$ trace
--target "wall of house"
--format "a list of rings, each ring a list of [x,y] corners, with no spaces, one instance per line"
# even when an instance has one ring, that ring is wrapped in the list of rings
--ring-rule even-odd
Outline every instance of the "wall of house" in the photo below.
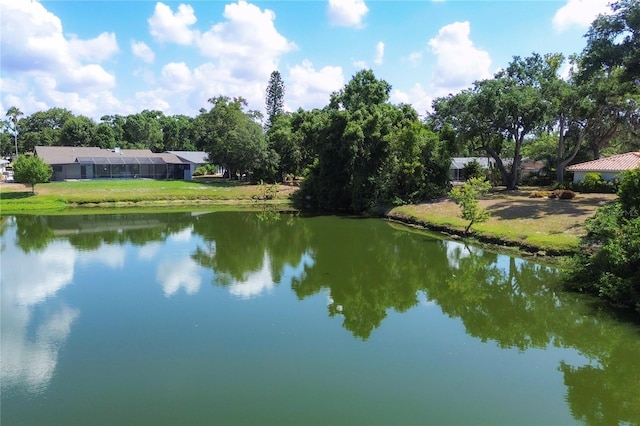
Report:
[[[596,172],[590,171],[592,172],[584,171],[576,171],[574,172],[573,183],[583,181],[587,173],[599,173],[601,176],[603,180],[608,181],[614,180],[614,179],[619,177],[620,173],[621,172]]]
[[[53,170],[51,181],[62,181],[66,179],[81,179],[81,164],[65,164],[63,165],[56,165],[52,166]]]

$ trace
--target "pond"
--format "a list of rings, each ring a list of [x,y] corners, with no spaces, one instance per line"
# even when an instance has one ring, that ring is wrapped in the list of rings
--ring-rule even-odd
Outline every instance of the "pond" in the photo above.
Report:
[[[314,424],[340,425],[545,424],[640,424],[640,329],[593,308],[585,298],[559,290],[560,271],[532,261],[494,253],[375,219],[326,216],[307,217],[259,212],[177,213],[64,216],[6,216],[1,218],[1,424],[6,425],[35,424],[53,425]]]

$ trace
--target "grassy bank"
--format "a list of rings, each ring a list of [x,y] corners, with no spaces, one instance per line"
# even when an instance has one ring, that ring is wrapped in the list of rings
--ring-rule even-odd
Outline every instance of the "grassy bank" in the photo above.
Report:
[[[579,248],[580,238],[586,233],[583,224],[586,219],[594,214],[597,208],[615,199],[614,194],[578,194],[573,200],[564,200],[544,198],[530,198],[531,191],[494,191],[480,201],[480,205],[488,210],[490,214],[489,220],[483,223],[473,225],[472,229],[473,233],[472,237],[480,241],[500,245],[517,247],[530,252],[543,252],[547,254],[565,254],[576,252]],[[387,212],[387,217],[437,230],[462,235],[467,223],[461,219],[459,206],[447,198],[436,202],[396,207]]]
[[[31,194],[29,187],[19,184],[0,184],[0,213],[5,214],[48,212],[69,209],[101,207],[142,207],[221,204],[248,205],[257,203],[282,204],[290,204],[289,195],[296,189],[290,186],[252,185],[245,182],[234,182],[214,179],[198,181],[112,180],[103,180],[68,182],[55,182],[36,185],[36,195]],[[270,191],[277,188],[277,192]]]
[[[279,206],[284,209],[292,208],[290,196],[298,188],[290,186],[251,185],[246,183],[212,179],[199,181],[116,180],[67,182],[41,184],[36,187],[37,195],[31,195],[29,187],[18,184],[0,184],[0,214],[37,213],[58,213],[65,212],[78,213],[95,212],[96,207],[107,207],[111,213],[115,209],[122,209],[129,212],[160,208],[178,210],[217,207],[242,208],[260,207],[266,204]],[[579,249],[580,238],[585,232],[583,225],[585,219],[594,214],[597,208],[615,199],[615,194],[578,194],[573,200],[563,200],[543,198],[529,198],[532,191],[493,191],[479,203],[489,211],[491,216],[487,222],[474,225],[472,229],[474,238],[482,242],[514,247],[535,253],[542,252],[549,254],[567,254]],[[461,235],[467,223],[461,219],[459,207],[447,198],[435,202],[397,207],[386,212],[386,216],[392,219],[438,231]],[[273,199],[265,200],[269,188],[278,189]]]

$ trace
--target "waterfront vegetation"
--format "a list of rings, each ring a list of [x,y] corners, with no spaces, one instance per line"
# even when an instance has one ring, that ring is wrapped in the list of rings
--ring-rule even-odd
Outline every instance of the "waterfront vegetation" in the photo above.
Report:
[[[107,180],[68,182],[40,184],[36,195],[32,195],[28,186],[17,184],[0,184],[0,212],[4,214],[68,212],[76,214],[85,208],[105,207],[110,213],[116,208],[125,208],[127,212],[154,209],[207,208],[224,206],[249,207],[273,205],[283,209],[294,209],[294,203],[291,197],[298,189],[294,185],[254,185],[244,182],[207,178],[195,181]],[[582,225],[585,219],[593,215],[598,207],[615,200],[615,194],[579,194],[574,200],[564,200],[544,198],[530,198],[537,188],[522,188],[518,191],[493,190],[479,199],[479,205],[490,213],[487,222],[474,224],[473,235],[475,239],[550,254],[566,254],[579,250],[580,238],[587,233]],[[393,219],[455,234],[462,234],[469,222],[460,217],[459,207],[450,199],[443,198],[436,201],[399,206],[385,210],[382,214]],[[274,199],[265,200],[264,194],[271,188],[277,188]]]
[[[209,204],[214,203],[218,204],[251,205],[257,202],[272,204],[289,204],[288,195],[296,188],[288,185],[251,185],[247,183],[213,178],[206,178],[192,181],[122,180],[102,180],[63,182],[54,182],[38,185],[37,194],[33,195],[28,187],[20,184],[2,184],[0,188],[1,214],[32,213],[58,211],[70,208],[87,207],[149,207]],[[276,189],[275,196],[264,197],[265,193],[272,187]]]

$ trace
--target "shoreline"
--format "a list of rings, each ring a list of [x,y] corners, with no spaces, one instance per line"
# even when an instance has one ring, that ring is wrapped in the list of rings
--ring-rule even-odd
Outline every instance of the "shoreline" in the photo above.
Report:
[[[461,219],[458,206],[446,197],[424,203],[382,208],[371,215],[404,225],[438,233],[448,238],[484,245],[499,251],[515,252],[522,256],[546,258],[560,258],[577,253],[580,249],[580,239],[585,233],[583,221],[594,214],[597,208],[615,199],[615,194],[578,194],[574,200],[552,200],[541,198],[531,198],[530,194],[539,187],[517,191],[495,190],[480,201],[480,205],[489,211],[490,217],[487,222],[474,224],[468,236],[464,232],[467,223]],[[223,182],[217,184],[151,182],[122,188],[123,184],[87,183],[82,185],[59,183],[38,185],[35,197],[20,184],[0,184],[0,216],[44,214],[48,215],[150,212],[155,210],[174,211],[221,209],[228,210],[267,210],[281,212],[305,212],[295,206],[291,196],[297,189],[290,186],[279,186],[275,198],[264,199],[264,186]]]

